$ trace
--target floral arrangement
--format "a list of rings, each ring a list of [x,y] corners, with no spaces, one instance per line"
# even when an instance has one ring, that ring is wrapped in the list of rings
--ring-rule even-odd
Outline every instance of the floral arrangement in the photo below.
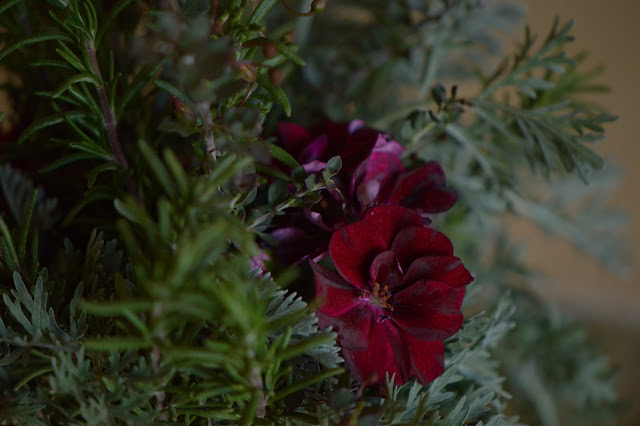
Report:
[[[505,55],[504,32],[514,37],[523,10],[511,1],[457,0],[409,1],[169,0],[163,1],[9,0],[0,3],[0,64],[7,77],[2,89],[9,102],[2,117],[0,183],[0,294],[0,425],[230,424],[345,425],[427,424],[431,425],[602,424],[617,415],[614,370],[577,326],[533,290],[533,276],[503,219],[510,215],[527,218],[618,270],[625,264],[613,228],[594,225],[616,214],[601,204],[612,182],[592,146],[615,117],[580,98],[598,75],[565,52],[572,24],[555,23],[540,44],[527,28],[514,56]]]

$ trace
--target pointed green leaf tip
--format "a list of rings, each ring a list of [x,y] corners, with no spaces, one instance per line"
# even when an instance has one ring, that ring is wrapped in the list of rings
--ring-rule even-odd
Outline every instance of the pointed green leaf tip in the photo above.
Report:
[[[92,73],[84,72],[72,76],[63,82],[56,90],[52,95],[52,98],[57,98],[69,89],[73,85],[81,82],[85,82],[92,83],[98,87],[102,86],[100,79]]]
[[[292,155],[285,150],[279,146],[274,144],[269,144],[268,146],[270,153],[272,157],[281,162],[292,169],[296,169],[300,167],[300,165]]]
[[[258,73],[257,78],[258,84],[262,87],[272,96],[274,101],[281,105],[287,117],[291,117],[291,106],[287,97],[283,89],[276,85],[271,82],[268,77],[263,74]]]
[[[251,15],[248,22],[250,24],[256,24],[260,22],[268,11],[278,0],[261,0],[260,2],[254,10]]]

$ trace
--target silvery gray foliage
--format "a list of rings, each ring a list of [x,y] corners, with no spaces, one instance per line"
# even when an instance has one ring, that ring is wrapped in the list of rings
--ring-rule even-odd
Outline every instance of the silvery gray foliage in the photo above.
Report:
[[[604,184],[596,196],[568,175],[600,185],[592,173],[603,165],[592,147],[613,117],[579,97],[592,89],[597,72],[581,70],[582,57],[567,55],[571,24],[554,23],[546,38],[537,41],[529,30],[510,56],[501,41],[522,19],[522,10],[515,2],[475,0],[330,0],[322,15],[296,18],[276,0],[190,0],[160,1],[8,0],[0,3],[1,65],[21,78],[20,85],[10,79],[3,87],[12,102],[18,135],[7,139],[15,158],[29,158],[41,174],[0,165],[3,216],[0,222],[0,290],[5,308],[0,311],[0,423],[46,425],[64,422],[72,424],[357,424],[517,425],[519,417],[504,415],[507,402],[520,409],[524,420],[551,426],[587,415],[595,422],[608,417],[617,404],[610,365],[589,343],[580,328],[557,318],[529,289],[533,279],[502,221],[504,214],[523,215],[619,269],[617,245],[600,245],[620,223],[602,204],[611,187]],[[269,139],[274,126],[286,115],[305,125],[324,114],[340,122],[360,117],[407,147],[403,162],[409,168],[436,159],[461,197],[455,209],[434,219],[433,225],[451,237],[461,258],[476,278],[465,299],[466,309],[485,312],[468,318],[461,331],[446,342],[446,372],[426,387],[413,382],[400,387],[362,388],[345,371],[333,332],[320,330],[307,302],[269,277],[247,273],[247,266],[269,238],[270,225],[294,207],[312,207],[333,182],[330,169],[321,180],[301,172],[295,159]],[[269,164],[271,155],[295,171],[290,175]],[[554,195],[537,189],[544,179],[553,183]],[[59,202],[45,199],[39,186],[59,197]],[[285,2],[291,6],[310,7],[310,2]]]
[[[320,331],[317,325],[318,319],[313,312],[308,312],[308,305],[294,292],[280,288],[271,278],[269,273],[261,277],[261,284],[260,293],[261,297],[269,301],[265,314],[268,322],[273,324],[287,316],[300,316],[294,324],[272,329],[269,334],[270,338],[276,341],[283,338],[286,333],[290,333],[291,343],[300,342],[310,336],[321,333],[325,334],[329,331]],[[306,354],[313,358],[326,368],[337,368],[343,361],[339,354],[340,348],[334,342],[312,347]],[[291,330],[285,330],[289,326]]]

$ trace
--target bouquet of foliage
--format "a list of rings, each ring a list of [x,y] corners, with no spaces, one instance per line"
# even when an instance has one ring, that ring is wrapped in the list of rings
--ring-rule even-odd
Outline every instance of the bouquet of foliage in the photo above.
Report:
[[[513,55],[504,56],[504,34],[512,34],[522,15],[519,7],[507,1],[461,0],[45,0],[5,0],[0,3],[2,90],[8,100],[0,135],[0,294],[0,425],[238,424],[243,425],[427,425],[604,424],[618,406],[611,365],[588,343],[583,330],[538,296],[504,219],[511,214],[523,217],[572,242],[617,271],[623,266],[614,213],[604,207],[613,180],[592,148],[613,116],[579,97],[593,88],[597,71],[581,69],[582,54],[572,58],[565,53],[572,24],[556,21],[540,42],[527,29]]]

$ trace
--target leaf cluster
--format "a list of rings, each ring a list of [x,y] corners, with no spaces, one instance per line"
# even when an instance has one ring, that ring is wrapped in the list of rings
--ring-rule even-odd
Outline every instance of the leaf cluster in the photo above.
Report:
[[[474,0],[331,2],[322,15],[297,17],[275,0],[183,0],[161,1],[8,0],[0,3],[1,63],[11,76],[2,88],[10,97],[14,113],[7,116],[10,132],[2,132],[2,158],[23,169],[0,166],[0,291],[5,309],[0,310],[0,424],[392,424],[485,425],[518,424],[518,417],[505,414],[507,401],[547,425],[570,420],[593,406],[605,418],[616,404],[610,365],[591,347],[580,329],[561,320],[528,290],[533,277],[524,269],[501,218],[507,213],[525,216],[619,269],[619,254],[601,243],[620,223],[603,202],[611,188],[605,175],[595,175],[592,184],[603,191],[595,194],[581,184],[603,163],[592,148],[613,116],[579,98],[593,89],[597,70],[582,71],[582,54],[572,58],[565,53],[572,25],[555,23],[540,45],[528,29],[516,54],[488,70],[500,48],[498,31],[508,31],[521,15],[511,3]],[[335,178],[341,167],[340,157],[332,158],[322,172],[308,175],[293,156],[268,139],[271,126],[292,113],[303,123],[324,113],[340,121],[357,116],[394,135],[407,148],[404,160],[407,169],[437,159],[461,197],[457,207],[432,223],[454,240],[457,253],[477,278],[466,296],[466,308],[485,311],[467,319],[461,331],[446,342],[446,372],[427,387],[414,382],[396,387],[391,376],[383,388],[360,388],[342,367],[334,331],[318,329],[311,303],[282,286],[300,271],[271,276],[259,267],[269,241],[268,231],[296,207],[313,207],[327,190],[338,196]],[[532,172],[554,182],[558,196],[540,195]],[[479,82],[477,90],[449,83]]]

